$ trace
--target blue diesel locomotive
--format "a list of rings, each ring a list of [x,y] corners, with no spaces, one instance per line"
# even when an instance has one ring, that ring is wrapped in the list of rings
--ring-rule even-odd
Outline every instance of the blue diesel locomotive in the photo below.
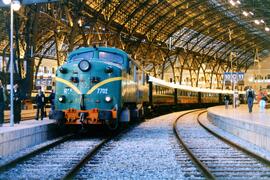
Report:
[[[76,50],[69,54],[68,58],[65,64],[58,68],[56,75],[56,97],[54,117],[60,124],[106,124],[112,128],[117,128],[119,121],[128,122],[132,114],[133,117],[140,114],[139,111],[148,100],[146,80],[146,75],[132,59],[123,51],[117,48],[103,47],[84,47]]]

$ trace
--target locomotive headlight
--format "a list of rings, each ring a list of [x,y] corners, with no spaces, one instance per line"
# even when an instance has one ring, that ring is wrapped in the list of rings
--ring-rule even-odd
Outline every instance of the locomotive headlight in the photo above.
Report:
[[[80,61],[80,63],[78,65],[79,69],[84,72],[88,71],[91,67],[90,63],[86,60],[84,60]]]
[[[59,102],[63,103],[64,101],[65,103],[65,96],[61,96],[58,98]]]
[[[112,98],[110,96],[106,96],[105,99],[106,102],[108,103],[112,101]]]

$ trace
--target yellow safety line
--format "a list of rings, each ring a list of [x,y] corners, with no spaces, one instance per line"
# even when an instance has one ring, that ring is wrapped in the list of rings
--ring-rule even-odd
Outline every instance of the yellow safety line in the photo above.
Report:
[[[82,94],[80,90],[74,85],[70,82],[61,78],[57,77],[55,77],[56,81],[58,81],[65,84],[71,88],[76,92],[78,93],[76,94]]]
[[[90,94],[98,88],[103,85],[111,82],[116,81],[122,80],[122,77],[113,77],[115,78],[111,78],[103,81],[97,84],[90,89],[87,93],[88,94]]]

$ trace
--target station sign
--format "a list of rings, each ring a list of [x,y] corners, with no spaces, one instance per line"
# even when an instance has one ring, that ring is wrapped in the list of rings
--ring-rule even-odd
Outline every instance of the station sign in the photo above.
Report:
[[[36,82],[36,86],[52,86],[52,79],[37,79]]]
[[[243,82],[244,80],[244,73],[242,72],[232,72],[234,73],[229,72],[225,72],[224,74],[224,78],[223,78],[225,82],[230,81],[234,82],[235,83],[239,82],[239,81]]]
[[[40,3],[49,3],[59,1],[57,0],[22,0],[19,2],[23,5],[37,4]],[[11,5],[6,5],[1,1],[3,0],[0,0],[0,8],[3,7],[8,7]]]

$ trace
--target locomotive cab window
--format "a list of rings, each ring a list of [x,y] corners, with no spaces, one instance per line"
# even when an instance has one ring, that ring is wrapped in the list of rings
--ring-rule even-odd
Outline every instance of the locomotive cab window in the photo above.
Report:
[[[101,60],[110,62],[115,63],[121,65],[123,64],[123,57],[121,55],[109,52],[99,52],[99,57]]]
[[[92,59],[94,54],[93,51],[89,51],[91,52],[86,52],[78,54],[76,54],[71,57],[70,58],[69,62],[75,61],[79,61],[84,60],[82,59],[88,60]]]

